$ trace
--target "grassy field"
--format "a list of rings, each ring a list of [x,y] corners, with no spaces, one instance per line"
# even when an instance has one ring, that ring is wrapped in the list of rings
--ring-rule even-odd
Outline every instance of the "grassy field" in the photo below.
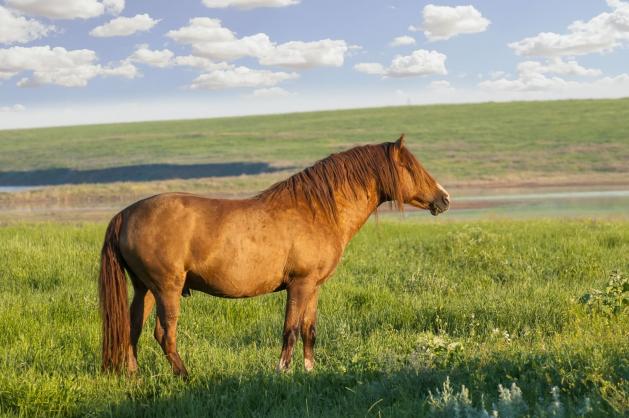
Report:
[[[196,293],[184,301],[179,331],[180,351],[192,375],[189,384],[174,379],[148,328],[140,343],[140,375],[134,379],[104,376],[99,373],[99,323],[96,294],[98,255],[104,230],[104,224],[18,224],[0,227],[0,414],[31,416],[73,415],[78,416],[451,416],[482,416],[483,410],[505,416],[625,416],[629,410],[629,316],[617,297],[601,298],[592,289],[605,289],[612,272],[629,273],[629,222],[617,221],[522,221],[431,223],[385,221],[367,225],[351,244],[334,278],[324,286],[320,307],[317,354],[318,368],[312,375],[302,371],[299,349],[291,373],[277,376],[272,370],[279,355],[284,293],[233,302]],[[578,302],[585,293],[592,293],[591,308]]]
[[[281,115],[166,122],[156,122],[6,131],[0,131],[0,165],[2,172],[17,172],[61,168],[82,170],[157,163],[192,164],[238,162],[264,162],[279,166],[303,166],[334,152],[343,150],[355,144],[394,140],[402,131],[407,134],[410,146],[436,176],[453,181],[470,181],[479,179],[589,176],[629,173],[629,125],[618,121],[629,120],[629,99],[608,100],[502,103],[392,107],[388,108],[321,112]]]

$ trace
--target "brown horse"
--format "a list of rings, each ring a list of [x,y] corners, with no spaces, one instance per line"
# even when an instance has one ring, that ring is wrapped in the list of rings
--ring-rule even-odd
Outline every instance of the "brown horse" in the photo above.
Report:
[[[161,194],[135,203],[115,215],[108,226],[102,251],[99,292],[103,323],[102,368],[106,370],[133,372],[137,370],[137,345],[143,325],[156,302],[157,314],[154,335],[177,375],[187,376],[187,372],[176,348],[176,332],[181,296],[192,289],[227,298],[244,298],[285,290],[287,294],[282,350],[277,370],[282,371],[289,367],[298,333],[302,336],[306,370],[313,370],[317,304],[320,287],[333,273],[349,241],[381,203],[393,200],[401,211],[405,203],[438,214],[449,208],[449,195],[422,166],[405,146],[402,136],[397,142],[360,146],[328,157],[249,199],[239,200],[209,199],[189,194],[175,193]],[[134,290],[129,315],[125,270],[129,273]]]

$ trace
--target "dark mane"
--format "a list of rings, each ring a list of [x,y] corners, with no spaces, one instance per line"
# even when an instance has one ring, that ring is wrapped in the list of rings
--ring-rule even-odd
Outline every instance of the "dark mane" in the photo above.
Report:
[[[370,182],[375,180],[381,201],[389,200],[394,201],[399,210],[403,210],[403,202],[400,178],[394,159],[396,143],[384,143],[383,144],[358,146],[343,152],[333,154],[285,180],[276,183],[256,196],[261,199],[272,200],[285,192],[289,194],[293,202],[304,201],[315,214],[318,208],[324,216],[336,222],[338,218],[338,210],[334,192],[341,191],[355,197],[370,186]],[[425,184],[427,173],[406,147],[398,148],[400,161],[405,165],[416,184]]]

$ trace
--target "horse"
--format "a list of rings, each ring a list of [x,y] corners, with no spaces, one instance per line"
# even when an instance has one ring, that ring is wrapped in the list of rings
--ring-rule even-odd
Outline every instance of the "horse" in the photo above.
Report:
[[[426,170],[405,145],[403,134],[397,141],[356,147],[331,155],[248,199],[212,199],[184,193],[166,193],[140,200],[117,213],[108,225],[102,249],[99,279],[99,297],[102,320],[102,370],[108,372],[136,372],[138,341],[144,324],[156,304],[157,308],[154,336],[176,375],[186,378],[188,373],[177,350],[176,337],[181,297],[193,290],[224,298],[245,298],[286,290],[287,294],[281,351],[277,372],[289,369],[295,343],[300,333],[302,338],[305,370],[313,371],[316,329],[317,303],[321,287],[334,272],[349,241],[383,202],[393,202],[400,211],[406,204],[429,211],[435,216],[447,210],[450,203],[449,194]],[[129,309],[125,270],[133,286],[134,294]]]

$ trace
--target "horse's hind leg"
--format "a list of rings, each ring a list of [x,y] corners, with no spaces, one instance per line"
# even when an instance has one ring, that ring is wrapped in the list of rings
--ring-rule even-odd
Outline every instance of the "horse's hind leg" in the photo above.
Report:
[[[128,367],[129,372],[134,373],[137,369],[137,347],[144,323],[150,314],[154,304],[155,300],[151,292],[141,283],[134,281],[134,295],[130,309],[130,343]]]
[[[162,347],[165,354],[170,363],[175,374],[185,378],[189,375],[176,349],[176,338],[177,322],[179,315],[181,289],[180,291],[164,293],[157,296],[157,313],[159,322],[163,328]]]

